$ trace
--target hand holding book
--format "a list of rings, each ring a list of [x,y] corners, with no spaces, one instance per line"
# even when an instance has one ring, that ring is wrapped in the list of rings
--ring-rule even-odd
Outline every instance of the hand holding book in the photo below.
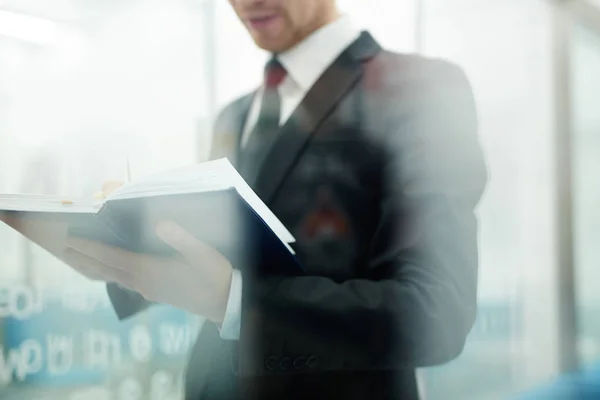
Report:
[[[198,240],[173,221],[161,221],[156,228],[157,235],[168,245],[178,251],[178,256],[166,258],[135,253],[94,241],[73,237],[67,238],[64,261],[78,272],[92,280],[115,283],[138,293],[151,302],[168,304],[205,317],[217,323],[222,322],[226,308],[232,271],[231,263],[218,251]],[[125,184],[117,181],[108,181],[103,184],[101,194],[102,198],[106,198]]]
[[[302,272],[291,245],[295,239],[282,223],[252,190],[225,158],[141,179],[125,184],[114,182],[104,187],[104,193],[94,199],[65,199],[58,197],[15,195],[0,195],[0,219],[32,241],[90,278],[117,283],[140,293],[152,301],[167,303],[202,315],[217,322],[221,318],[226,303],[232,268],[262,273],[272,271],[283,274]]]
[[[157,235],[167,244],[179,252],[174,257],[163,257],[133,252],[99,242],[73,237],[67,239],[64,255],[65,262],[90,279],[116,283],[138,293],[151,302],[168,304],[205,317],[217,323],[221,323],[224,317],[228,299],[232,272],[232,265],[221,253],[197,239],[174,222],[170,221],[161,221],[156,228]]]

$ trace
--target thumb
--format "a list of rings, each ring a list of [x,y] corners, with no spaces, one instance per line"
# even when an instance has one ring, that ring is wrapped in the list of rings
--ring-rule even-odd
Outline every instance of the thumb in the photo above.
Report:
[[[203,244],[187,231],[178,224],[173,221],[167,220],[163,220],[158,223],[156,227],[156,232],[160,239],[164,241],[168,245],[176,250],[187,259],[192,259],[197,257],[199,252],[203,247]]]

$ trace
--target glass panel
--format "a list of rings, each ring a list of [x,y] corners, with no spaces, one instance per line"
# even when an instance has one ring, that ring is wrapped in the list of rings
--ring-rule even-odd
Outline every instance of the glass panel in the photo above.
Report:
[[[33,0],[7,0],[0,3],[0,192],[51,194],[66,196],[92,196],[106,179],[126,179],[125,166],[128,157],[133,178],[158,170],[196,162],[198,130],[208,121],[204,47],[205,12],[201,1],[95,1],[61,0],[51,3]],[[165,307],[157,307],[122,324],[118,321],[108,301],[104,285],[88,281],[72,272],[45,252],[25,241],[2,224],[0,228],[0,399],[167,399],[180,397],[182,370],[200,321],[180,311]]]
[[[266,54],[257,50],[225,0],[54,0],[4,0],[0,2],[0,193],[42,193],[66,196],[92,196],[106,179],[124,180],[127,159],[134,178],[168,168],[192,163],[207,156],[213,116],[228,102],[258,86]],[[157,307],[121,324],[114,315],[102,284],[92,283],[70,271],[46,253],[0,225],[0,399],[89,400],[181,399],[182,373],[188,351],[202,321],[168,307]],[[367,7],[363,0],[344,0],[341,5],[390,49],[414,50],[415,1],[382,0],[378,8]]]
[[[553,232],[552,137],[553,133],[552,10],[548,2],[533,0],[425,0],[422,19],[423,47],[427,55],[449,59],[464,68],[473,85],[480,114],[480,133],[490,170],[490,182],[478,212],[481,221],[479,315],[465,350],[459,359],[447,366],[427,371],[426,387],[428,399],[504,399],[521,390],[544,381],[556,372],[556,327],[555,261],[551,251],[554,241]]]
[[[573,120],[574,204],[577,305],[579,325],[579,352],[582,363],[587,366],[600,360],[600,325],[598,317],[600,313],[600,249],[597,244],[600,239],[600,175],[600,156],[600,115],[598,111],[600,102],[600,31],[594,31],[578,25],[572,32],[572,99],[573,103],[572,114]]]

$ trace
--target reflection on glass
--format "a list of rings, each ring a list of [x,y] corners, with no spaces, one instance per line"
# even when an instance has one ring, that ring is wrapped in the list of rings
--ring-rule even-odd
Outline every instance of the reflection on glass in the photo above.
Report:
[[[40,1],[3,1],[0,5],[0,192],[29,193],[69,196],[92,196],[105,180],[125,178],[125,156],[131,160],[132,176],[137,177],[159,170],[194,163],[203,150],[197,146],[208,134],[206,108],[205,43],[203,2],[130,0],[117,2],[57,2],[50,6]],[[158,307],[123,323],[118,321],[109,303],[103,286],[76,275],[55,259],[2,225],[0,229],[0,399],[47,399],[180,399],[183,368],[198,328],[198,319],[169,307]]]
[[[593,31],[582,26],[576,26],[572,33],[572,94],[574,185],[575,246],[576,268],[577,307],[579,328],[578,346],[580,359],[585,366],[600,360],[600,283],[600,248],[598,244],[600,237],[600,175],[600,115],[599,109],[600,99],[600,31]]]
[[[133,177],[193,163],[207,156],[211,123],[215,113],[231,100],[257,87],[267,55],[257,50],[225,0],[179,0],[61,1],[57,2],[0,0],[0,193],[42,193],[67,196],[92,196],[106,180],[125,178],[124,158],[129,158]],[[181,399],[182,371],[201,321],[171,308],[157,307],[123,323],[117,322],[102,285],[87,281],[1,224],[0,229],[0,399],[88,400]],[[414,50],[415,1],[380,0],[376,8],[360,0],[341,0],[340,5],[391,49]]]
[[[230,101],[256,87],[267,55],[256,49],[225,0],[21,1],[0,1],[0,192],[42,193],[72,196],[92,195],[106,179],[124,179],[124,157],[130,158],[133,177],[194,162],[207,155],[213,114]],[[364,0],[340,0],[340,5],[387,48],[396,51],[415,51],[416,32],[421,31],[425,54],[450,59],[465,68],[476,93],[481,121],[481,136],[491,172],[491,182],[479,211],[481,222],[480,314],[463,355],[449,366],[427,370],[424,388],[428,399],[463,400],[502,398],[545,380],[553,373],[553,315],[555,308],[552,275],[552,191],[551,136],[553,128],[551,9],[546,0],[424,0],[419,27],[416,1],[379,0],[376,8]],[[179,399],[186,356],[200,323],[187,314],[161,306],[121,324],[115,319],[102,285],[89,282],[0,225],[0,399]],[[600,34],[578,27],[573,33],[573,94],[577,279],[581,358],[588,364],[600,359],[600,300],[598,264],[600,260],[600,157]]]
[[[551,153],[553,95],[551,91],[552,72],[552,8],[544,1],[502,0],[482,2],[478,0],[456,1],[425,0],[423,7],[422,40],[425,54],[452,60],[464,68],[474,88],[480,115],[480,134],[490,171],[490,181],[478,212],[480,219],[480,262],[479,315],[464,352],[458,360],[446,366],[427,371],[426,388],[429,399],[506,399],[523,389],[541,383],[553,375],[553,349],[552,334],[555,297],[551,272],[555,261],[549,249],[552,245],[552,164],[549,157]]]

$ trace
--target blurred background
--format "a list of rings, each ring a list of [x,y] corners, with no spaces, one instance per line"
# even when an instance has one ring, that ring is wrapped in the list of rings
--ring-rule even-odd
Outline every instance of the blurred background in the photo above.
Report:
[[[340,0],[341,7],[389,49],[448,59],[462,65],[473,84],[479,109],[482,138],[492,178],[478,212],[481,222],[479,316],[463,355],[451,364],[418,372],[425,400],[542,398],[559,392],[555,383],[600,367],[600,193],[600,0]],[[20,193],[91,196],[106,179],[125,179],[125,158],[129,159],[133,178],[207,159],[212,121],[222,106],[258,85],[267,55],[256,49],[225,0],[0,0],[0,193]],[[187,352],[203,321],[169,307],[157,307],[125,323],[117,323],[102,286],[80,277],[6,227],[0,225],[0,399],[74,400],[179,399]]]

